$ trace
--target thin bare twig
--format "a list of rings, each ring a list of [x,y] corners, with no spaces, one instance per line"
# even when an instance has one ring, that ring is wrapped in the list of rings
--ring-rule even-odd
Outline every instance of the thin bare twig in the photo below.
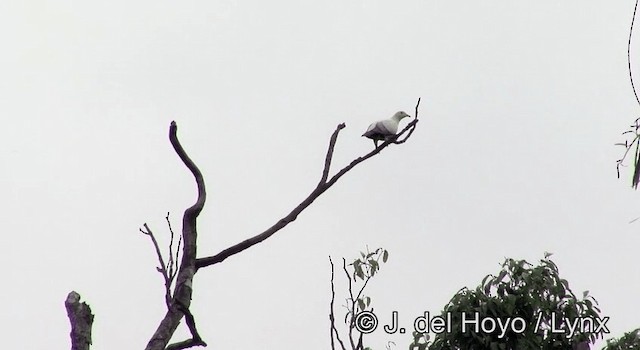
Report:
[[[167,308],[170,308],[171,300],[171,286],[172,278],[166,268],[162,254],[159,246],[154,234],[153,233],[146,223],[144,223],[144,229],[140,228],[140,232],[150,237],[154,246],[159,263],[159,267],[155,268],[162,274],[164,280],[165,288],[165,301]]]
[[[379,153],[392,143],[399,144],[404,143],[413,132],[418,122],[417,113],[415,119],[408,124],[402,131],[393,137],[391,137],[378,147],[365,155],[357,158],[330,178],[329,173],[332,157],[339,132],[345,127],[344,123],[338,125],[331,137],[320,181],[311,193],[296,207],[286,216],[279,220],[269,228],[263,232],[223,250],[215,255],[197,259],[195,265],[197,269],[219,263],[231,256],[241,252],[265,240],[289,224],[297,219],[298,215],[341,178],[345,174],[357,165]],[[401,136],[408,132],[404,139],[398,140]],[[420,102],[419,98],[416,107],[416,113]]]
[[[638,4],[638,0],[636,0],[635,4],[631,23],[629,32],[628,45],[628,66],[629,76],[632,87],[636,100],[640,106],[640,100],[636,91],[632,73],[631,58],[631,54],[630,54],[632,38],[633,30],[636,14]]]
[[[168,212],[165,218],[170,232],[169,258],[168,267],[167,267],[169,274],[169,281],[172,282],[176,275],[179,268],[179,253],[181,245],[182,240],[182,236],[180,234],[178,237],[177,249],[175,251],[175,256],[174,258],[173,244],[175,235],[171,224],[170,217],[170,213]]]
[[[343,270],[348,280],[348,285],[349,299],[352,304],[348,312],[349,322],[349,338],[350,344],[353,350],[355,350],[356,346],[353,339],[353,330],[355,327],[355,303],[353,295],[351,276],[349,274],[346,267],[346,260],[342,257],[343,263]]]
[[[329,259],[331,266],[331,291],[332,295],[330,305],[330,312],[329,316],[331,329],[330,328],[331,342],[331,350],[335,350],[334,334],[340,345],[342,350],[346,350],[345,346],[339,335],[339,334],[335,325],[334,303],[335,299],[334,273],[334,265],[330,256],[329,255]]]

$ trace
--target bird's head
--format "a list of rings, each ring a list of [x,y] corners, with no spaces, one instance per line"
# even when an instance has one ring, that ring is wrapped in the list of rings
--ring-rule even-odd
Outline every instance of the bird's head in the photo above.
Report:
[[[394,120],[399,121],[403,119],[403,118],[407,118],[410,117],[407,113],[403,111],[398,111],[400,112],[396,112],[393,116],[392,119],[396,119]]]

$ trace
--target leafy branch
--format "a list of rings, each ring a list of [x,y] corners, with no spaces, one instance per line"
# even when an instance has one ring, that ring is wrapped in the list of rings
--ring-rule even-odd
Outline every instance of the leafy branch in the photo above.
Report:
[[[380,269],[381,263],[386,263],[389,255],[387,250],[379,248],[372,252],[367,249],[367,252],[360,252],[361,257],[356,259],[351,263],[347,265],[344,257],[342,260],[342,267],[348,282],[348,296],[345,300],[347,304],[342,306],[347,310],[343,321],[348,325],[348,340],[352,350],[370,350],[370,348],[365,348],[363,344],[363,333],[361,328],[356,326],[358,315],[362,312],[367,311],[371,304],[371,297],[363,295],[364,290],[370,281]],[[331,269],[331,289],[332,295],[330,305],[330,312],[329,316],[330,322],[331,349],[336,350],[336,339],[342,350],[347,350],[335,325],[335,321],[334,302],[335,298],[334,275],[334,265],[330,256],[329,258]],[[354,285],[359,279],[362,284],[359,289],[354,294]],[[351,273],[346,267],[350,265]]]

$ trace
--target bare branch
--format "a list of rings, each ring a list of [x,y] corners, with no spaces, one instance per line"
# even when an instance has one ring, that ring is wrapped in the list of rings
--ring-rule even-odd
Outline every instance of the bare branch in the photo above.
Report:
[[[330,167],[335,145],[339,132],[345,127],[344,123],[338,125],[331,137],[320,182],[312,192],[295,208],[287,215],[263,232],[223,250],[217,254],[212,256],[197,259],[195,265],[197,269],[219,263],[231,256],[241,252],[265,240],[289,224],[297,219],[298,215],[334,184],[340,178],[355,166],[379,153],[392,143],[400,144],[405,142],[412,133],[416,126],[418,121],[416,113],[416,118],[407,125],[401,132],[385,141],[384,143],[364,156],[357,158],[334,175],[328,180]],[[404,139],[397,141],[399,137],[406,133],[408,130],[409,132]],[[416,107],[416,112],[420,102],[420,98]]]
[[[340,345],[342,350],[346,350],[345,346],[343,342],[340,338],[339,334],[335,326],[335,322],[334,305],[335,297],[334,274],[334,265],[329,255],[329,259],[331,266],[331,291],[332,295],[330,305],[330,312],[329,317],[330,321],[331,349],[335,350],[334,334]]]
[[[638,0],[636,0],[636,1],[635,5],[629,32],[628,45],[628,66],[629,76],[634,95],[638,104],[640,105],[640,99],[635,88],[634,80],[633,79],[631,61],[631,55],[630,53],[631,49],[631,45],[633,30],[636,14],[638,4]]]
[[[180,158],[193,175],[198,189],[198,197],[194,205],[186,209],[183,216],[182,238],[183,244],[182,259],[178,270],[175,287],[170,307],[148,344],[145,350],[164,350],[170,340],[191,302],[192,290],[192,282],[195,271],[197,232],[196,227],[197,217],[202,210],[206,199],[206,191],[203,177],[200,171],[184,150],[177,137],[177,126],[175,122],[171,122],[169,133],[169,139],[174,149]],[[186,345],[192,346],[203,345],[192,342]]]
[[[408,134],[403,138],[405,139],[395,141],[394,143],[399,144],[406,142],[406,141],[411,135],[414,131],[417,123],[418,121],[418,112],[419,106],[421,99],[419,98],[415,107],[415,116],[414,120],[407,125],[403,130],[402,132],[397,135],[396,140],[400,136],[407,130],[409,130]]]
[[[91,335],[92,325],[94,317],[89,306],[84,302],[80,303],[80,295],[74,291],[73,291],[68,294],[65,304],[67,314],[71,324],[71,331],[70,335],[72,344],[71,350],[89,350],[91,343],[92,345]]]
[[[353,330],[355,326],[354,321],[355,323],[355,301],[353,296],[351,276],[350,276],[346,267],[346,261],[343,256],[343,269],[348,280],[349,281],[348,286],[348,290],[350,298],[349,299],[352,303],[351,307],[348,311],[351,313],[349,323],[349,338],[350,344],[353,350],[356,348],[353,338]]]
[[[340,123],[337,127],[330,139],[329,147],[328,148],[323,171],[319,186],[325,183],[328,177],[329,172],[335,145],[339,131],[346,127],[345,123]]]
[[[170,285],[172,282],[176,275],[179,268],[178,258],[182,239],[181,234],[178,239],[177,248],[175,251],[175,258],[174,255],[173,244],[175,236],[171,223],[170,218],[170,213],[168,212],[165,218],[170,232],[169,258],[167,265]]]
[[[168,309],[170,307],[171,299],[171,280],[170,275],[166,268],[162,254],[155,236],[151,230],[146,223],[143,224],[145,230],[139,229],[142,233],[150,237],[154,246],[159,262],[159,267],[157,267],[157,271],[161,273],[163,277],[165,286],[165,302]]]

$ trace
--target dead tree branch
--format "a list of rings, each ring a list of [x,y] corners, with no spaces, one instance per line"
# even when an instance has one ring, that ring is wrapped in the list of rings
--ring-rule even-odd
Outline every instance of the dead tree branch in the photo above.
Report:
[[[80,303],[80,295],[74,291],[73,291],[68,294],[65,305],[72,329],[70,334],[72,345],[71,350],[89,350],[91,343],[92,345],[91,336],[92,325],[94,317],[89,306],[85,302]]]
[[[171,214],[168,212],[166,217],[165,217],[170,233],[169,256],[169,260],[167,264],[167,267],[170,279],[170,282],[172,282],[179,268],[179,262],[178,264],[179,256],[179,252],[181,247],[182,239],[181,234],[178,239],[177,248],[174,256],[173,244],[175,235],[173,230],[169,216]]]
[[[197,238],[196,221],[199,214],[202,210],[206,199],[205,183],[201,172],[187,154],[177,138],[177,124],[172,121],[169,132],[169,139],[174,149],[180,158],[193,175],[197,186],[198,196],[195,204],[185,210],[183,217],[182,239],[183,245],[182,258],[178,271],[173,295],[167,312],[148,344],[145,350],[164,350],[184,315],[190,315],[189,308],[191,302],[193,277],[196,270],[195,266],[197,245]],[[172,345],[176,348],[184,349],[185,344],[189,346],[206,345],[200,338],[195,329],[190,327],[193,339]]]
[[[169,131],[169,139],[176,153],[195,178],[198,196],[196,202],[183,213],[182,231],[174,257],[173,247],[174,233],[167,213],[166,218],[171,235],[171,241],[169,247],[169,260],[166,264],[154,234],[146,223],[140,231],[151,238],[160,265],[157,269],[163,276],[165,283],[165,301],[167,305],[167,312],[144,350],[173,350],[184,349],[196,346],[207,346],[197,331],[194,317],[189,309],[191,303],[193,278],[197,269],[218,263],[268,238],[296,219],[298,215],[340,178],[355,166],[377,154],[391,143],[399,144],[405,142],[412,134],[417,124],[418,108],[421,99],[418,99],[415,117],[401,132],[385,141],[382,145],[365,155],[354,160],[330,178],[329,175],[333,153],[339,132],[345,127],[345,123],[339,124],[331,136],[320,181],[312,193],[286,216],[262,233],[226,249],[214,256],[197,259],[197,218],[202,210],[206,200],[206,193],[204,179],[201,172],[184,150],[177,137],[177,124],[172,120]],[[89,307],[85,303],[79,304],[80,295],[71,291],[66,302],[67,310],[72,326],[72,336],[73,350],[88,350],[91,343],[91,326],[93,319]],[[192,335],[191,339],[168,345],[183,316]],[[181,243],[183,243],[181,262],[177,263]],[[171,287],[175,276],[175,286],[172,294]],[[344,349],[344,345],[338,336],[336,331],[336,336]],[[403,140],[398,138],[407,133]],[[335,330],[332,320],[332,328]]]
[[[187,325],[192,335],[192,338],[187,340],[169,345],[165,350],[179,350],[188,348],[196,346],[202,346],[206,347],[207,345],[201,338],[196,328],[195,320],[189,309],[184,306],[178,302],[177,304],[180,310],[184,314]]]
[[[367,154],[354,160],[348,165],[329,178],[329,174],[333,153],[339,132],[346,127],[344,123],[339,124],[331,136],[320,181],[313,191],[296,207],[287,215],[263,232],[223,250],[217,254],[212,256],[197,259],[195,265],[196,269],[205,267],[219,263],[231,256],[239,253],[265,240],[289,224],[297,219],[298,215],[341,178],[345,174],[359,164],[368,159],[376,155],[392,143],[399,144],[406,142],[413,132],[418,122],[418,107],[421,99],[417,101],[415,117],[401,132],[387,140],[378,147]],[[399,138],[407,133],[403,139]]]
[[[329,316],[330,322],[330,327],[331,349],[335,350],[335,344],[334,337],[339,342],[342,350],[346,350],[345,346],[343,342],[340,338],[339,334],[335,325],[334,303],[335,299],[334,272],[334,265],[330,256],[329,255],[329,259],[331,266],[331,291],[332,295],[330,305],[330,312]]]
[[[159,267],[155,268],[162,274],[164,280],[165,288],[165,302],[168,308],[170,308],[171,300],[171,284],[173,279],[175,275],[172,271],[168,271],[163,258],[159,245],[153,233],[146,223],[144,223],[144,230],[141,228],[138,230],[142,233],[149,236],[154,246],[155,251],[159,261]]]

